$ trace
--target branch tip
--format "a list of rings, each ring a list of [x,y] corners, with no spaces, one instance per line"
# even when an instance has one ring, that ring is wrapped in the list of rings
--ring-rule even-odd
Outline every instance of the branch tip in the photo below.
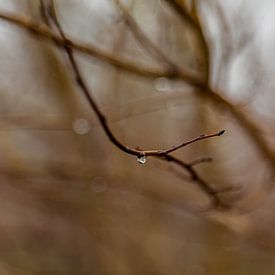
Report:
[[[225,132],[225,130],[221,130],[218,134],[218,136],[220,136],[224,134]]]

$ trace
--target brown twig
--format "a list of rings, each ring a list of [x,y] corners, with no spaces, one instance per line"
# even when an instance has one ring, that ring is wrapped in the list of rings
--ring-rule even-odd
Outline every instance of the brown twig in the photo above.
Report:
[[[210,52],[208,42],[202,26],[200,15],[198,13],[198,4],[196,0],[192,4],[193,8],[192,10],[193,14],[192,15],[189,13],[184,5],[176,0],[164,0],[169,4],[180,17],[183,21],[188,23],[191,27],[195,29],[201,42],[203,49],[205,53],[206,61],[206,82],[202,85],[205,93],[203,94],[206,98],[211,100],[227,108],[237,120],[244,128],[251,139],[257,146],[259,150],[263,157],[265,157],[272,170],[275,166],[275,156],[268,146],[263,137],[261,133],[260,129],[249,117],[236,106],[230,102],[220,93],[212,89],[209,82],[210,66]],[[224,188],[225,192],[232,188],[230,187],[228,188]],[[193,165],[195,165],[201,162],[194,162]],[[268,187],[272,187],[269,184]]]
[[[43,20],[48,27],[49,25],[49,17],[47,13],[48,13],[48,10],[47,3],[42,0],[39,0],[40,8],[40,13]]]
[[[212,198],[212,206],[216,208],[218,206],[225,208],[225,204],[222,203],[214,189],[209,186],[196,172],[193,168],[193,166],[199,163],[210,161],[210,158],[202,158],[191,163],[187,164],[168,154],[189,144],[193,143],[200,140],[216,136],[221,136],[224,132],[224,130],[212,135],[202,135],[194,139],[171,148],[166,150],[138,150],[129,148],[124,145],[117,140],[114,136],[110,130],[104,117],[101,111],[97,106],[92,97],[89,91],[79,70],[79,68],[74,57],[73,50],[69,47],[65,47],[65,50],[68,56],[78,84],[88,101],[90,105],[97,115],[99,119],[102,126],[110,140],[118,147],[127,153],[134,154],[138,156],[153,156],[161,159],[166,161],[173,162],[188,171],[193,181],[197,182],[199,187],[207,194]],[[48,7],[49,11],[44,14],[48,14],[53,22],[59,33],[62,38],[66,41],[66,36],[57,18],[57,17],[53,0],[50,0]]]
[[[137,75],[148,77],[158,77],[162,76],[167,77],[175,77],[174,74],[166,71],[158,70],[151,70],[137,66],[123,60],[119,60],[113,56],[102,51],[90,45],[88,46],[74,41],[61,39],[61,37],[57,35],[44,25],[38,23],[27,17],[15,15],[3,12],[0,12],[0,18],[1,18],[33,32],[64,46],[67,45],[81,52],[98,58],[114,66]],[[200,81],[196,80],[193,84],[194,86],[207,91],[206,93],[199,93],[216,103],[224,105],[234,116],[240,123],[260,150],[263,155],[268,161],[273,168],[275,165],[275,157],[269,149],[263,138],[259,129],[255,123],[250,120],[245,113],[242,112],[220,94],[213,91],[207,85]],[[176,77],[183,79],[181,76],[177,75]],[[193,81],[188,80],[188,83],[192,83]],[[188,76],[186,76],[187,80]]]
[[[122,13],[123,14],[123,18],[132,33],[136,39],[143,47],[146,51],[147,51],[154,57],[158,60],[166,65],[169,71],[175,71],[175,74],[194,75],[195,77],[195,72],[187,68],[181,68],[171,60],[168,56],[164,54],[160,48],[143,32],[133,17],[128,11],[126,7],[124,5],[120,0],[113,0],[113,1]]]
[[[224,106],[228,110],[229,110],[234,117],[244,129],[250,138],[254,143],[258,149],[261,155],[265,158],[272,170],[275,166],[275,155],[269,147],[263,136],[260,128],[255,122],[250,119],[248,115],[222,95],[222,91],[214,91],[210,85],[209,81],[207,81],[201,86],[203,86],[204,93],[200,93],[200,95],[204,96],[215,103]],[[193,17],[188,13],[185,7],[176,0],[164,0],[171,6],[184,22],[188,22],[197,32],[202,42],[202,45],[204,49],[207,61],[207,75],[207,79],[209,79],[210,56],[209,47],[207,41],[206,35],[205,35],[197,9],[197,2],[198,1],[194,0],[195,4],[193,4],[194,8],[193,11]],[[268,189],[272,186],[268,185]]]
[[[206,194],[208,194],[211,199],[211,204],[208,209],[208,210],[220,208],[223,209],[229,209],[233,206],[231,206],[222,201],[219,196],[220,191],[213,188],[206,181],[201,178],[194,168],[192,163],[189,164],[171,155],[166,155],[162,156],[155,156],[159,159],[174,163],[188,172],[190,176],[192,181],[197,183],[198,187]],[[222,192],[231,191],[232,191],[232,188],[229,188],[224,191],[223,190],[222,188]]]
[[[193,11],[193,15],[192,17],[183,4],[176,0],[163,0],[167,2],[180,17],[183,21],[189,24],[196,32],[201,43],[202,47],[202,49],[204,52],[206,60],[206,81],[204,82],[208,83],[209,79],[210,59],[210,53],[206,36],[204,34],[204,30],[202,27],[200,16],[198,15],[196,6],[193,2],[192,4],[194,8]]]
[[[249,116],[238,108],[220,93],[211,89],[205,82],[197,79],[195,80],[191,79],[187,76],[175,75],[175,72],[165,71],[156,69],[149,69],[129,62],[125,60],[120,60],[113,56],[96,48],[96,47],[71,40],[65,40],[53,32],[46,26],[37,22],[26,16],[21,16],[1,11],[0,14],[0,18],[17,25],[17,26],[33,32],[43,37],[58,43],[60,45],[67,45],[82,53],[95,57],[113,66],[121,69],[127,72],[137,75],[150,78],[163,77],[176,77],[185,81],[194,87],[204,91],[199,93],[198,95],[203,96],[215,103],[223,106],[228,110],[229,110],[234,117],[244,129],[250,138],[259,150],[259,151],[266,160],[272,169],[275,167],[275,156],[267,144],[258,125],[248,117]]]
[[[193,167],[199,164],[205,163],[207,162],[211,162],[214,160],[210,157],[203,157],[192,161],[188,163],[189,165],[189,166]]]
[[[44,25],[38,23],[28,18],[5,13],[1,11],[0,18],[7,20],[33,32],[56,42],[61,45],[65,46],[66,45],[79,51],[96,57],[114,66],[135,74],[150,77],[158,77],[162,76],[167,77],[175,77],[174,73],[160,70],[150,70],[122,60],[119,60],[113,56],[101,51],[93,46],[89,46],[70,40],[64,40],[50,30]],[[274,155],[267,145],[263,137],[259,128],[245,113],[240,110],[229,101],[221,95],[221,93],[214,92],[207,84],[197,80],[193,82],[186,75],[187,82],[192,84],[195,87],[205,90],[207,92],[201,94],[216,103],[221,104],[229,110],[245,129],[249,136],[257,146],[262,154],[268,161],[272,168],[275,166],[275,157]],[[183,79],[180,75],[176,75],[177,78]]]
[[[118,140],[111,130],[103,113],[97,104],[92,96],[87,84],[85,82],[78,65],[74,55],[73,50],[69,44],[64,44],[64,49],[67,54],[69,60],[77,83],[82,92],[89,104],[92,109],[95,113],[99,120],[101,125],[109,139],[114,145],[127,154],[134,155],[138,157],[153,156],[163,156],[168,154],[179,149],[197,141],[214,137],[221,136],[225,131],[223,130],[213,134],[207,135],[201,135],[189,141],[184,142],[177,146],[173,146],[170,148],[162,150],[141,150],[132,148],[124,144]],[[48,14],[53,22],[58,31],[61,38],[65,41],[67,41],[67,38],[57,18],[53,0],[51,0],[47,6],[45,2],[43,7],[48,7],[49,10],[44,12],[44,14]]]
[[[203,88],[203,80],[194,75],[186,75],[185,73],[172,70],[168,69],[152,69],[139,65],[127,60],[119,58],[111,54],[105,52],[92,45],[91,43],[87,44],[81,43],[71,39],[67,38],[65,39],[56,34],[45,25],[38,22],[28,17],[19,15],[15,15],[10,13],[1,11],[0,14],[0,18],[4,20],[8,21],[22,28],[29,30],[35,34],[48,39],[62,46],[67,46],[72,48],[77,51],[97,58],[102,61],[106,62],[111,65],[124,71],[136,75],[152,78],[157,78],[162,77],[173,78],[177,77],[189,84],[195,87],[199,88]]]
[[[190,17],[190,15],[183,5],[181,4],[176,0],[163,0],[166,1],[174,10],[181,18],[182,19],[192,27],[196,29],[198,28],[197,23],[191,15]]]

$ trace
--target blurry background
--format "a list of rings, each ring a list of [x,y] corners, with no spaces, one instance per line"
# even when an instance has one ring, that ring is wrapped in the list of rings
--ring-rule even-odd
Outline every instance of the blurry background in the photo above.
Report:
[[[208,206],[209,197],[187,178],[188,174],[174,165],[151,158],[142,166],[135,158],[120,151],[109,141],[76,84],[65,53],[53,43],[4,21],[0,21],[0,217],[0,274],[189,274],[193,275],[218,274],[275,274],[274,251],[275,247],[273,173],[275,164],[274,140],[275,98],[273,94],[275,65],[274,60],[275,33],[274,18],[275,3],[271,0],[202,0],[197,2],[196,8],[210,51],[209,83],[215,92],[225,98],[256,127],[246,126],[229,108],[205,95],[208,91],[200,91],[176,78],[138,76],[115,67],[97,58],[77,53],[77,60],[95,99],[105,114],[115,135],[125,144],[151,149],[162,149],[200,135],[226,129],[226,135],[196,143],[172,154],[187,162],[202,157],[212,157],[214,162],[197,165],[197,172],[212,186],[219,188],[226,186],[237,187],[235,191],[221,195],[224,200],[235,205],[236,210],[202,212],[197,210]],[[122,12],[113,0],[57,0],[56,5],[59,18],[64,30],[72,40],[87,43],[112,56],[127,60],[143,68],[166,69],[165,64],[153,56],[133,33]],[[202,79],[206,77],[207,58],[198,32],[164,0],[131,0],[122,2],[140,28],[169,59],[180,67],[189,68]],[[38,0],[0,0],[0,11],[29,17],[42,22]],[[181,0],[176,2],[192,14],[194,2]]]

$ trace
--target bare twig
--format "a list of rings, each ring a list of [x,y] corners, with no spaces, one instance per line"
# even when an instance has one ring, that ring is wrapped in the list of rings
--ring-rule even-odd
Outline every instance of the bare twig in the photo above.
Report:
[[[275,155],[269,147],[262,134],[260,127],[244,112],[222,95],[222,91],[214,91],[210,84],[208,80],[209,78],[210,56],[209,48],[206,37],[204,33],[199,14],[198,15],[197,7],[198,5],[196,0],[194,2],[193,17],[188,13],[185,7],[176,0],[164,0],[172,7],[184,22],[188,22],[197,32],[202,42],[206,57],[208,70],[207,71],[207,81],[202,85],[205,93],[200,93],[208,99],[218,104],[224,106],[228,110],[229,110],[234,117],[244,129],[248,135],[251,140],[253,141],[260,153],[266,160],[271,169],[274,169],[275,165]],[[272,186],[268,185],[268,189]]]
[[[80,52],[97,58],[115,67],[130,73],[141,76],[152,78],[157,78],[162,77],[173,78],[177,77],[189,84],[195,87],[199,88],[203,88],[203,81],[194,75],[185,75],[185,73],[172,70],[168,69],[150,69],[141,65],[136,64],[127,60],[119,58],[111,54],[105,52],[97,48],[90,43],[88,44],[81,43],[71,39],[67,38],[65,39],[56,34],[45,25],[38,22],[28,17],[19,15],[15,15],[10,13],[1,11],[0,14],[0,18],[4,20],[8,21],[20,27],[28,30],[36,34],[53,41],[64,47],[64,46],[68,46]]]
[[[128,26],[134,36],[137,40],[143,47],[144,49],[150,53],[154,57],[165,64],[167,67],[169,71],[175,71],[176,74],[194,75],[195,77],[195,72],[187,68],[181,68],[171,60],[168,56],[164,54],[160,48],[144,33],[138,25],[135,19],[134,19],[120,0],[113,0],[121,12],[122,12],[124,20]]]
[[[153,156],[161,159],[166,161],[173,162],[188,171],[192,180],[198,183],[199,188],[207,194],[212,198],[212,206],[215,207],[219,206],[225,208],[225,204],[222,203],[214,189],[210,186],[203,180],[199,176],[193,168],[193,166],[199,163],[205,162],[211,160],[208,158],[203,158],[199,160],[194,161],[189,164],[187,164],[168,154],[174,151],[187,145],[203,139],[222,135],[224,132],[224,130],[212,135],[202,135],[194,139],[171,148],[166,150],[138,150],[129,148],[118,141],[114,136],[109,128],[105,119],[101,111],[97,106],[92,97],[89,91],[79,70],[79,68],[74,57],[73,50],[69,47],[64,46],[79,86],[87,99],[90,105],[97,115],[99,119],[102,126],[110,140],[118,147],[125,152],[139,156]],[[50,0],[49,11],[44,13],[49,15],[60,35],[66,41],[66,36],[57,18],[53,0]]]
[[[249,116],[240,109],[234,104],[224,97],[220,91],[214,91],[209,82],[210,66],[210,52],[209,47],[206,36],[203,29],[200,16],[197,10],[198,8],[198,4],[196,0],[194,0],[193,5],[192,15],[187,11],[186,7],[181,4],[176,0],[164,0],[172,7],[184,22],[186,22],[197,31],[199,37],[204,50],[207,64],[206,77],[206,81],[203,86],[204,86],[204,96],[214,102],[227,108],[238,122],[243,126],[250,139],[255,143],[259,152],[266,160],[271,169],[274,169],[275,165],[275,155],[269,147],[262,134],[260,127],[253,121],[249,118]],[[266,185],[268,191],[273,185],[270,184]],[[227,191],[227,188],[224,190]]]
[[[211,204],[208,209],[209,210],[217,208],[228,209],[229,209],[233,206],[231,206],[222,201],[219,196],[220,191],[213,188],[206,181],[201,178],[194,168],[192,163],[190,164],[186,163],[183,161],[173,156],[169,155],[165,155],[163,156],[156,156],[157,158],[174,163],[188,172],[190,176],[192,181],[197,183],[198,187],[205,193],[208,194],[211,199]],[[233,190],[231,189],[233,188],[229,188],[224,191],[222,188],[222,192],[229,191]]]
[[[143,150],[135,149],[123,144],[122,142],[117,139],[111,130],[103,113],[93,98],[89,89],[81,73],[73,52],[73,50],[69,44],[62,45],[68,57],[78,85],[89,104],[97,116],[99,120],[101,125],[109,139],[114,145],[127,154],[134,155],[138,157],[153,156],[163,156],[168,154],[179,149],[197,141],[214,137],[223,135],[222,134],[226,131],[222,130],[217,133],[208,135],[201,135],[198,137],[186,142],[184,142],[177,146],[173,146],[170,148],[163,150]],[[54,1],[51,0],[50,3],[48,12],[44,12],[44,14],[49,14],[54,24],[58,31],[61,38],[65,41],[67,41],[67,38],[57,18],[57,17],[54,5]],[[44,1],[44,5],[43,8],[47,6]]]
[[[183,20],[187,23],[192,27],[196,29],[198,28],[197,23],[193,17],[191,16],[190,15],[183,5],[181,4],[176,0],[163,0],[165,1],[170,5],[181,18]]]
[[[197,12],[196,6],[193,2],[194,9],[193,16],[191,16],[184,5],[177,0],[163,0],[167,2],[180,17],[183,21],[189,24],[196,32],[197,33],[201,43],[202,49],[204,52],[206,60],[206,82],[207,84],[209,80],[210,60],[210,53],[206,37],[204,34],[204,30],[202,27],[201,21],[200,17]]]
[[[207,91],[206,97],[209,98],[217,103],[222,104],[227,107],[242,125],[244,125],[247,132],[252,139],[258,146],[263,155],[267,158],[272,167],[275,165],[275,156],[273,155],[263,139],[257,126],[240,110],[226,99],[220,94],[214,92],[206,81],[205,85],[204,90]],[[202,42],[203,47],[206,54],[207,63],[207,67],[210,67],[209,61],[210,63],[209,51],[207,41],[200,21],[200,17],[198,14],[196,5],[194,5],[194,11],[192,17],[188,12],[185,7],[176,0],[165,0],[180,16],[180,17],[194,28],[197,32]],[[116,3],[123,13],[125,19],[133,33],[138,37],[141,42],[143,42],[147,49],[151,49],[151,53],[152,52],[169,65],[175,68],[177,67],[174,63],[168,59],[161,51],[143,32],[138,26],[133,17],[129,14],[127,10],[119,0],[112,0]],[[209,70],[207,70],[207,74],[209,74]],[[206,77],[209,79],[209,76]]]
[[[39,0],[40,6],[40,13],[43,20],[48,27],[49,25],[49,17],[47,13],[48,13],[48,11],[47,2],[46,4],[43,0]]]
[[[164,55],[164,54],[145,34],[139,27],[135,20],[134,19],[129,13],[126,7],[122,4],[120,0],[113,0],[113,1],[121,12],[122,12],[123,18],[126,23],[133,34],[143,47],[159,60],[167,65],[168,65],[169,69],[176,70],[176,69],[172,61],[170,61],[168,57]]]
[[[200,158],[192,161],[188,163],[189,165],[189,166],[193,167],[199,164],[207,162],[211,162],[214,160],[210,157],[202,157],[204,158]]]
[[[7,20],[17,25],[56,42],[64,47],[73,48],[79,51],[98,58],[114,66],[137,75],[140,75],[148,77],[158,77],[162,76],[167,77],[177,77],[186,81],[193,86],[203,90],[206,92],[201,94],[216,103],[221,104],[229,110],[244,128],[259,150],[266,159],[272,168],[275,166],[275,156],[269,148],[264,139],[258,126],[243,112],[219,93],[212,90],[207,83],[202,82],[201,80],[189,78],[189,76],[184,76],[178,75],[174,72],[159,70],[152,70],[140,67],[127,61],[117,59],[117,58],[98,49],[90,45],[89,46],[67,39],[63,39],[58,35],[57,35],[44,25],[38,23],[26,17],[17,16],[2,12],[1,11],[0,18]],[[139,150],[135,150],[133,154],[138,156],[141,154]],[[104,115],[100,120],[105,121]],[[129,149],[126,146],[126,151]],[[108,131],[104,128],[107,133]],[[119,144],[117,144],[118,148]]]
[[[199,90],[203,90],[205,92],[199,93],[200,96],[204,96],[216,104],[223,105],[228,110],[229,110],[234,117],[244,129],[250,138],[259,150],[259,151],[266,160],[272,169],[275,167],[275,156],[270,149],[262,135],[259,126],[249,118],[247,114],[243,112],[227,99],[221,93],[213,91],[206,83],[200,80],[190,78],[187,76],[175,75],[175,72],[172,73],[168,71],[150,69],[140,66],[134,64],[124,60],[120,60],[115,57],[114,56],[100,50],[94,46],[81,43],[71,40],[65,40],[53,32],[46,26],[37,22],[26,16],[21,16],[1,11],[0,14],[0,18],[39,35],[43,37],[56,42],[60,45],[67,45],[82,53],[95,57],[113,66],[121,69],[127,72],[137,75],[150,78],[165,77],[176,77],[185,81]]]

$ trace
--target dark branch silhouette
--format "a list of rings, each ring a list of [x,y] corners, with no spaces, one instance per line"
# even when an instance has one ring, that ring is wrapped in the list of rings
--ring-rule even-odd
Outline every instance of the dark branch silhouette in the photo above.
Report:
[[[89,45],[77,42],[71,39],[64,39],[52,31],[45,25],[33,20],[31,18],[1,11],[0,14],[0,18],[10,22],[20,27],[28,30],[35,34],[48,39],[63,46],[68,46],[82,53],[92,56],[126,72],[145,77],[152,78],[164,77],[169,78],[177,78],[185,81],[198,91],[198,95],[204,97],[217,105],[221,105],[228,110],[244,129],[249,137],[254,143],[260,152],[272,169],[275,167],[275,155],[269,147],[262,134],[261,128],[253,121],[251,119],[247,113],[243,111],[232,103],[223,95],[221,91],[213,91],[209,85],[200,79],[185,75],[180,74],[178,71],[173,71],[158,69],[152,69],[134,64],[131,62],[118,58],[95,47],[90,44]]]
[[[189,173],[192,181],[196,182],[201,190],[210,196],[212,202],[209,209],[218,207],[228,208],[220,199],[216,191],[200,177],[194,169],[193,166],[199,163],[205,162],[210,160],[210,158],[203,158],[195,161],[189,164],[187,164],[180,160],[168,154],[183,147],[200,140],[223,135],[225,131],[223,130],[211,135],[202,135],[189,141],[165,150],[143,150],[130,148],[120,142],[113,134],[107,124],[106,118],[95,102],[87,85],[84,80],[74,55],[73,50],[70,46],[64,45],[64,49],[68,57],[78,85],[96,114],[100,122],[102,127],[112,143],[125,152],[129,154],[135,155],[140,158],[139,163],[145,163],[145,157],[150,156],[156,157],[166,161],[175,163]],[[41,9],[47,9],[42,11],[42,15],[46,15],[48,18],[44,20],[46,24],[53,29],[55,27],[62,39],[66,40],[67,38],[59,22],[53,0],[48,1],[42,0]],[[50,25],[52,20],[53,26]],[[44,16],[42,16],[43,20]]]
[[[141,150],[132,148],[124,144],[120,141],[116,137],[111,130],[104,115],[92,96],[91,92],[83,77],[81,73],[74,54],[73,50],[71,46],[65,43],[64,49],[67,54],[69,60],[77,83],[83,94],[87,100],[90,106],[97,116],[99,120],[101,125],[109,139],[115,146],[127,154],[134,155],[138,157],[155,156],[163,156],[168,154],[179,149],[197,141],[214,137],[221,136],[225,131],[223,130],[213,134],[207,135],[201,135],[189,141],[181,143],[181,144],[167,149],[157,150]],[[48,11],[44,11],[43,14],[48,14],[52,20],[59,33],[60,37],[65,41],[67,41],[67,37],[58,21],[53,1],[50,1],[50,5],[44,2],[44,5],[40,6],[43,8],[48,8]]]

